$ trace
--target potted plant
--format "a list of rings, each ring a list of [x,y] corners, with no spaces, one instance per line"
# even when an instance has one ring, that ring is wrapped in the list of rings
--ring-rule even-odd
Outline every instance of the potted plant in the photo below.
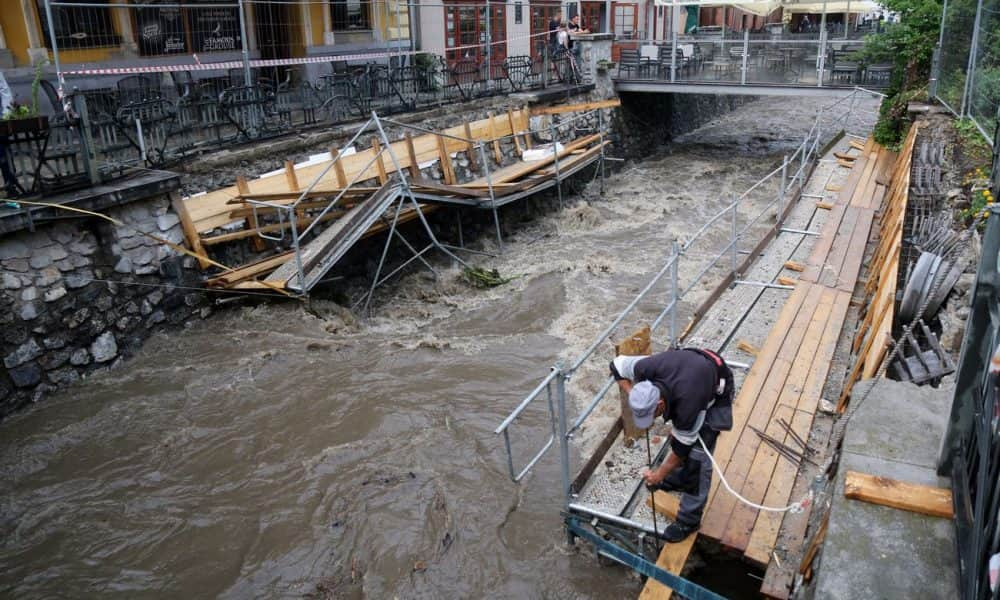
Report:
[[[605,59],[598,60],[596,65],[599,72],[605,72],[613,70],[616,66],[616,63]]]
[[[31,88],[31,105],[15,103],[0,117],[0,136],[8,137],[21,133],[41,131],[47,130],[49,126],[48,115],[39,115],[38,110],[40,84],[43,64],[36,65],[35,74]]]

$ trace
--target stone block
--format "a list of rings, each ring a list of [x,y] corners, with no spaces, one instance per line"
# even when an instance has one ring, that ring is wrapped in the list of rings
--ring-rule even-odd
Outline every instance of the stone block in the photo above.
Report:
[[[66,350],[58,350],[42,355],[37,361],[44,370],[49,371],[62,366],[67,363],[70,357],[70,352]]]
[[[0,241],[0,260],[14,259],[19,258],[25,259],[29,258],[31,254],[30,250],[26,244],[19,240],[11,239]]]
[[[66,250],[60,245],[53,245],[42,250],[50,257],[53,262],[65,259],[69,256]]]
[[[38,316],[38,312],[36,307],[33,302],[28,302],[22,306],[20,313],[21,320],[28,321],[34,320]]]
[[[156,255],[154,249],[146,247],[138,251],[131,254],[132,265],[141,266],[150,264],[154,259]]]
[[[90,355],[87,349],[83,348],[80,348],[72,352],[69,360],[71,365],[77,366],[81,366],[89,364],[91,359]]]
[[[145,236],[138,235],[122,238],[119,240],[119,244],[122,250],[130,250],[144,245],[145,240]]]
[[[158,310],[150,315],[146,322],[146,327],[149,328],[166,320],[166,317],[163,311]]]
[[[0,264],[2,264],[3,268],[10,271],[14,271],[24,273],[29,270],[29,261],[25,258],[13,258],[11,259],[3,260]]]
[[[35,252],[29,260],[29,265],[34,269],[42,269],[51,265],[53,261],[50,255],[46,252]]]
[[[46,230],[36,230],[28,239],[28,243],[30,247],[37,250],[51,246],[54,243]]]
[[[5,367],[9,369],[19,366],[40,356],[43,352],[42,348],[37,343],[33,337],[22,344],[13,352],[5,357],[4,362]]]
[[[75,255],[85,256],[89,256],[95,253],[97,248],[97,244],[92,242],[87,238],[83,238],[85,239],[69,244],[69,251]]]
[[[107,362],[113,359],[117,356],[118,352],[117,342],[113,333],[109,331],[100,335],[90,346],[90,352],[95,362],[102,363]]]
[[[113,304],[113,300],[111,296],[106,295],[102,295],[96,300],[95,305],[96,310],[105,311],[109,311]]]
[[[70,329],[74,329],[78,327],[89,319],[91,312],[90,308],[84,307],[77,310],[71,315],[64,320],[64,324]]]
[[[71,260],[68,258],[55,262],[54,266],[61,272],[69,272],[75,269],[73,265]]]
[[[24,288],[21,293],[21,300],[25,302],[29,302],[33,301],[38,298],[38,288],[33,286],[29,286]]]
[[[84,287],[90,283],[93,279],[92,274],[89,270],[83,270],[68,275],[65,279],[65,285],[70,289],[78,289]]]
[[[162,301],[163,297],[163,292],[160,290],[156,290],[152,292],[147,296],[148,303],[153,306],[157,305]]]
[[[45,348],[50,350],[55,349],[59,349],[65,347],[66,341],[65,336],[61,334],[57,334],[52,336],[47,337],[42,340],[43,345]]]
[[[16,290],[21,288],[22,284],[20,278],[10,273],[3,273],[2,281],[0,281],[0,285],[3,289]]]
[[[9,369],[8,373],[15,386],[22,388],[32,387],[40,382],[42,374],[41,368],[36,363],[29,363],[16,368]]]
[[[170,213],[156,217],[157,225],[160,231],[165,232],[179,224],[179,218],[176,214]]]
[[[61,276],[60,272],[54,267],[43,269],[36,279],[36,284],[41,287],[47,287],[60,280]]]
[[[134,269],[134,273],[137,275],[146,275],[155,274],[159,272],[159,267],[155,264],[146,264],[148,265],[139,266]]]
[[[62,286],[58,286],[45,292],[44,296],[45,302],[53,302],[62,298],[66,296],[67,292],[66,288]]]
[[[54,371],[53,371],[48,374],[48,378],[50,382],[56,385],[68,385],[76,382],[80,380],[80,375],[75,369],[68,367]]]
[[[74,228],[66,224],[57,224],[50,228],[49,233],[51,238],[60,244],[65,245],[70,244],[76,238]]]
[[[123,256],[116,264],[114,268],[115,272],[124,274],[128,274],[132,273],[133,268],[131,260],[127,257]]]
[[[122,316],[116,323],[116,327],[121,331],[126,331],[136,326],[140,321],[139,317],[135,316]]]

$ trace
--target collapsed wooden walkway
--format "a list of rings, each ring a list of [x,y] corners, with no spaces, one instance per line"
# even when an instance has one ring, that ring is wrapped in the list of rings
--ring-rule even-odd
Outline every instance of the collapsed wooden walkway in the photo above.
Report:
[[[188,246],[199,256],[202,269],[210,268],[209,253],[218,246],[237,241],[249,242],[256,252],[266,252],[270,247],[287,248],[291,217],[281,219],[280,208],[251,203],[267,202],[276,205],[295,206],[295,226],[300,232],[317,221],[327,226],[357,214],[356,208],[368,204],[398,171],[405,171],[414,197],[420,201],[417,209],[409,205],[399,213],[399,225],[444,205],[493,209],[556,185],[601,158],[606,141],[600,132],[561,143],[559,150],[532,161],[521,159],[534,145],[528,108],[518,109],[433,133],[405,137],[386,146],[373,136],[369,148],[341,153],[336,148],[296,166],[286,159],[284,169],[250,180],[239,176],[233,186],[185,198],[174,198],[173,207],[179,216]],[[211,276],[205,282],[210,287],[271,290],[295,285],[297,277],[288,266],[296,254],[292,251],[278,251],[273,255]],[[538,115],[588,111],[618,106],[618,100],[535,109]],[[389,230],[388,220],[379,215],[363,220],[363,231],[348,235],[352,243]],[[470,172],[480,176],[461,182],[453,157],[462,154]],[[310,250],[304,247],[302,252],[316,259],[335,236],[329,235]],[[442,178],[436,182],[421,171],[438,163]],[[513,146],[515,153],[514,163],[503,153],[502,145]],[[340,196],[338,206],[330,207],[331,201]],[[267,238],[283,238],[276,244]],[[339,248],[341,257],[348,248]]]
[[[793,447],[793,436],[780,425],[784,421],[799,438],[808,440],[824,386],[830,373],[833,358],[864,261],[867,244],[878,214],[882,241],[871,263],[869,282],[871,305],[853,348],[865,350],[858,359],[849,384],[860,375],[871,376],[884,358],[884,337],[892,322],[891,313],[895,288],[893,264],[898,262],[902,217],[909,177],[909,156],[915,134],[912,130],[903,150],[903,159],[873,142],[850,144],[861,153],[857,156],[837,155],[841,165],[852,169],[835,202],[819,206],[830,211],[802,273],[740,387],[734,406],[734,430],[721,435],[714,455],[729,484],[749,501],[767,506],[784,506],[799,499],[791,497],[799,466],[781,456],[756,433],[755,429]],[[740,502],[723,488],[716,474],[699,534],[741,554],[745,560],[768,569],[761,592],[768,597],[787,598],[799,565],[775,560],[775,547],[781,530],[801,541],[805,536],[809,515],[759,511]],[[693,535],[680,543],[665,545],[656,564],[679,575],[697,537]],[[668,599],[672,591],[650,578],[639,597],[645,599]],[[658,491],[657,508],[675,504]]]

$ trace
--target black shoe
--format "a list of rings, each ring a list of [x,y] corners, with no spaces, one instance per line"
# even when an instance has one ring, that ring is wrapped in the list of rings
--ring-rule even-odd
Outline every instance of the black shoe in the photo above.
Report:
[[[698,527],[687,526],[676,522],[670,524],[660,537],[668,543],[679,543],[698,530]]]

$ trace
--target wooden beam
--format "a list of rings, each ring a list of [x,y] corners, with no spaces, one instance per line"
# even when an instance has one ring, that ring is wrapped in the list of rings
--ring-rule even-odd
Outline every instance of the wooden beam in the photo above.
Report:
[[[953,510],[952,493],[948,489],[916,484],[854,471],[846,472],[844,492],[847,498],[936,517],[951,519],[954,515]]]
[[[259,225],[255,212],[251,210],[246,219],[246,228],[254,234],[250,238],[250,242],[252,249],[259,252],[264,250],[266,246],[263,239],[256,235]],[[240,175],[236,179],[236,187],[241,197],[250,193],[250,188],[248,182],[244,176]],[[244,207],[251,208],[248,204],[244,203]]]
[[[811,570],[811,565],[814,559],[822,545],[827,532],[829,521],[829,515],[828,513],[818,530],[811,540],[807,550],[804,555],[799,567],[799,573],[805,575],[807,571]]]
[[[615,347],[616,355],[630,356],[647,355],[652,354],[651,347],[651,329],[647,326],[635,332]],[[645,430],[636,427],[628,400],[628,395],[623,390],[619,390],[621,410],[621,417],[623,424],[625,443],[627,447],[631,446],[632,442],[642,436]]]
[[[200,236],[187,208],[184,201],[178,193],[172,192],[170,196],[172,206],[179,218],[186,241],[190,250],[200,256],[197,258],[200,268],[205,269],[212,265],[205,257],[207,254],[202,244]]]
[[[797,272],[801,272],[805,270],[805,266],[801,263],[794,261],[789,260],[784,263],[784,268]]]
[[[532,116],[543,115],[550,115],[561,114],[569,112],[581,112],[599,109],[619,107],[621,103],[620,99],[614,99],[602,101],[590,102],[568,105],[561,105],[545,107],[536,107],[531,109]]]
[[[202,238],[202,244],[207,245],[214,245],[257,236],[258,232],[266,233],[279,231],[289,226],[288,221],[280,223],[265,225],[255,229],[238,231],[209,237]],[[323,222],[343,216],[344,212],[332,210],[319,220]],[[302,227],[306,226],[314,220],[310,217],[297,219],[297,226]]]
[[[737,349],[747,353],[755,357],[759,354],[759,349],[750,343],[744,340],[739,340],[736,345]]]
[[[473,136],[470,125],[467,121],[464,125],[465,138],[468,140],[466,148],[466,152],[469,163],[470,170],[474,172],[479,172],[476,147],[473,141]]]
[[[517,150],[519,156],[523,155],[523,148],[520,140],[517,134],[518,130],[516,126],[514,118],[512,109],[508,109],[507,114],[509,123],[512,133],[512,137],[515,143]]]
[[[851,140],[850,139],[849,144],[852,148],[863,151],[865,148],[865,144],[862,143],[856,140]]]
[[[338,148],[331,148],[331,155],[334,160],[334,169],[337,182],[339,188],[346,188],[348,185],[348,181],[343,163],[343,157],[337,158],[340,151]]]
[[[854,161],[857,157],[857,156],[839,152],[833,152],[834,156],[838,159],[850,162]]]
[[[499,140],[496,127],[494,114],[492,112],[488,112],[489,128],[489,133],[492,143],[494,158],[497,165],[502,165],[503,159]]]
[[[647,497],[646,501],[646,505],[656,510],[656,512],[666,517],[672,521],[676,521],[680,506],[680,496],[675,494],[671,494],[657,489],[653,494]]]
[[[693,533],[679,543],[664,543],[656,563],[658,567],[676,575],[680,575],[698,535]],[[673,593],[671,589],[649,577],[639,596],[639,600],[669,600]]]
[[[297,191],[300,189],[294,165],[291,161],[286,159],[284,163],[286,182],[290,191]]]
[[[275,269],[287,261],[294,256],[294,251],[288,251],[283,253],[221,273],[221,274],[206,280],[205,284],[210,287],[227,287],[239,282],[247,280]]]
[[[833,184],[828,184],[825,189],[828,191],[834,192],[838,192],[842,190],[842,186],[841,185]]]
[[[831,202],[820,201],[816,201],[815,206],[819,209],[829,210],[834,208],[835,204]]]
[[[783,276],[778,276],[777,281],[780,285],[793,286],[797,283],[797,279],[789,277]]]
[[[405,136],[405,143],[410,164],[409,168],[412,181],[421,181],[423,178],[419,165],[414,147],[413,139],[410,133],[406,131]]]
[[[521,119],[522,123],[520,129],[523,133],[525,147],[530,150],[533,146],[533,142],[530,131],[530,113],[528,107],[524,106],[520,111]]]
[[[439,135],[435,135],[437,142],[439,159],[444,180],[447,185],[455,185],[456,180],[450,155],[443,137]]]
[[[375,159],[379,182],[383,185],[388,181],[388,177],[383,159],[382,148],[378,136],[372,136],[372,150],[375,155]]]

